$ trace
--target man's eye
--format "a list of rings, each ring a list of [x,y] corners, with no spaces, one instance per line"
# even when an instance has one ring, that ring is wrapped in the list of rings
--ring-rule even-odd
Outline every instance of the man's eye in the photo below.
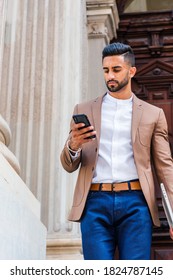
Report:
[[[114,69],[113,72],[118,73],[116,72],[120,72],[120,69]]]

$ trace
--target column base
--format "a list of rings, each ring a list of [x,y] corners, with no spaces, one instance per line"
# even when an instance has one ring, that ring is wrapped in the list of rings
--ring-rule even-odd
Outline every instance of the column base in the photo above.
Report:
[[[47,250],[46,257],[48,260],[52,259],[67,260],[82,260],[83,258],[82,252],[81,241],[80,239],[47,239]]]

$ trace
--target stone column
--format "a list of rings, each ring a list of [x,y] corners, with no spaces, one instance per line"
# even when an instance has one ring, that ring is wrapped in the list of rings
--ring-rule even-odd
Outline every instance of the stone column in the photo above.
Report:
[[[6,8],[7,0],[0,0],[0,75],[1,77],[2,65],[2,55],[4,42],[4,38],[5,32],[4,33],[5,28],[6,14]]]
[[[88,37],[88,87],[87,98],[90,99],[102,94],[107,90],[104,84],[102,69],[102,62],[101,57],[104,46],[109,43],[112,38],[116,37],[116,31],[118,27],[119,19],[117,8],[115,0],[87,0],[87,15]]]
[[[55,130],[55,134],[57,139],[56,148],[56,165],[57,169],[54,178],[54,186],[49,185],[52,190],[52,205],[50,202],[51,214],[49,224],[49,232],[47,244],[47,258],[52,259],[50,258],[64,259],[68,258],[73,259],[78,258],[76,259],[82,258],[81,251],[81,246],[79,224],[70,222],[67,219],[69,211],[71,207],[73,194],[77,173],[73,174],[67,174],[67,172],[63,170],[59,160],[59,156],[69,132],[69,124],[72,114],[74,105],[82,100],[86,97],[86,85],[87,81],[86,72],[87,40],[86,17],[86,5],[85,1],[78,0],[76,1],[60,0],[59,5],[58,36],[57,40],[58,56],[57,79],[56,83],[58,100],[57,107],[57,127]]]
[[[86,4],[85,0],[4,0],[4,18],[2,26],[0,52],[1,65],[0,82],[0,112],[9,124],[13,135],[10,147],[19,160],[21,167],[21,177],[41,204],[41,218],[48,230],[48,254],[51,259],[49,248],[55,250],[55,254],[62,254],[64,248],[72,252],[71,248],[77,248],[80,255],[80,239],[79,224],[68,222],[67,218],[72,202],[72,197],[77,173],[68,175],[62,168],[59,157],[69,131],[69,125],[74,105],[86,97],[87,73],[87,39],[86,16]]]

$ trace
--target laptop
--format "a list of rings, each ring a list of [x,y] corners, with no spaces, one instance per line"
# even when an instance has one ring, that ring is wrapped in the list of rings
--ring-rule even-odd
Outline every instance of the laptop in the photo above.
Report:
[[[163,183],[160,184],[161,189],[162,199],[162,203],[165,213],[169,226],[173,228],[173,210],[172,210],[170,202],[166,191],[165,187]]]

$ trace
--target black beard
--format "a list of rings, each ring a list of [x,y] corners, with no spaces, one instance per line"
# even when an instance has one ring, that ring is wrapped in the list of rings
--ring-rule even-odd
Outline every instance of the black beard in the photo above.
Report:
[[[117,86],[109,86],[108,84],[110,81],[107,82],[106,85],[109,91],[112,92],[116,92],[120,90],[125,87],[128,83],[129,82],[128,79],[123,79],[125,80],[120,83],[119,82]]]

